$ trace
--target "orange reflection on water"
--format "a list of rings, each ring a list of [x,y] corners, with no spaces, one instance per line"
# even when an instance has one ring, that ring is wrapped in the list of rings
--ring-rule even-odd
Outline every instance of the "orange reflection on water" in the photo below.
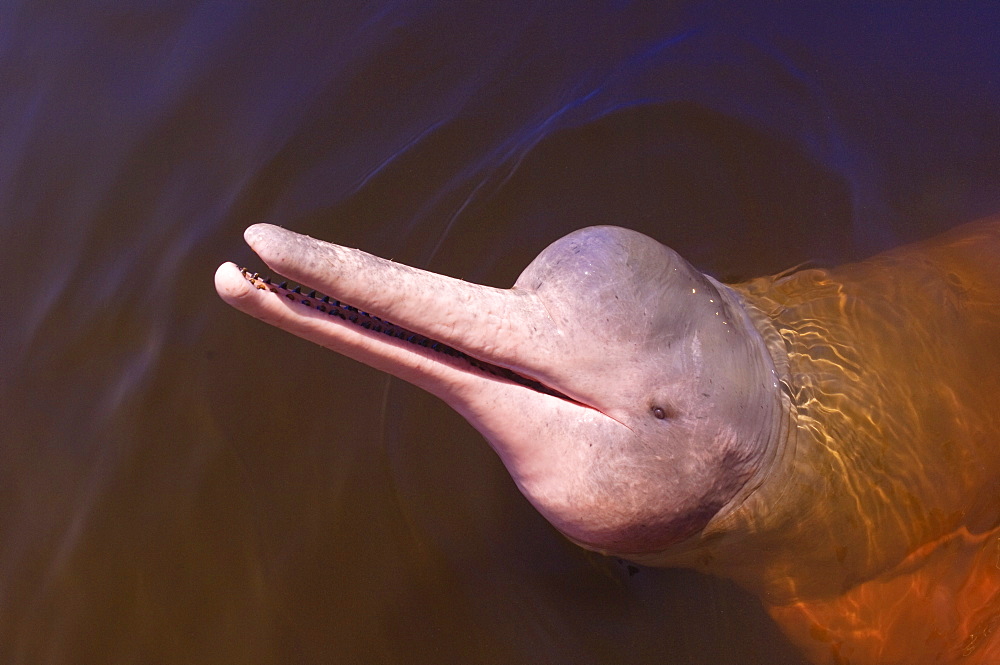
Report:
[[[850,663],[955,663],[983,665],[1000,663],[1000,566],[1000,527],[979,535],[963,529],[919,549],[896,568],[831,600],[796,603],[770,608],[771,615],[785,627],[787,634],[817,663],[845,664]]]
[[[773,322],[788,363],[786,373],[795,419],[784,458],[774,474],[748,501],[747,535],[728,570],[716,563],[717,573],[734,577],[761,595],[777,623],[816,663],[857,665],[1000,664],[1000,395],[1000,284],[994,267],[1000,251],[1000,219],[994,218],[960,227],[938,237],[832,270],[809,270],[748,285],[748,293]]]

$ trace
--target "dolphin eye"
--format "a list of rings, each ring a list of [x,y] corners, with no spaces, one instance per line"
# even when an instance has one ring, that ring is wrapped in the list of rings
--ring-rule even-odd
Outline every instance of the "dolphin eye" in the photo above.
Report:
[[[654,405],[651,409],[653,415],[658,419],[664,419],[668,416],[664,408],[656,405]]]

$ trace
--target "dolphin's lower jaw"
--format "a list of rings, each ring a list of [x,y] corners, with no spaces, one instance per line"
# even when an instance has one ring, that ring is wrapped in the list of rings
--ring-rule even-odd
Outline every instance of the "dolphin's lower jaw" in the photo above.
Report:
[[[440,355],[431,357],[442,362],[447,362],[442,356],[450,358],[457,366],[474,371],[478,370],[494,377],[521,385],[534,391],[576,403],[572,398],[531,378],[522,375],[508,368],[479,359],[444,343],[414,332],[351,305],[312,290],[305,294],[300,286],[289,288],[287,281],[277,285],[270,278],[240,267],[242,276],[258,290],[266,290],[292,302],[358,327],[358,332],[367,331],[374,335],[382,335],[408,343]]]

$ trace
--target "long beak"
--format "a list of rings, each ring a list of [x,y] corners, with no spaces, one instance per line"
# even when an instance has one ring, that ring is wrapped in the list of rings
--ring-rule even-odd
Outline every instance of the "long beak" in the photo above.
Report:
[[[272,270],[309,288],[320,291],[367,314],[395,325],[392,331],[406,330],[486,363],[520,373],[530,380],[532,368],[544,367],[544,358],[558,334],[537,297],[527,291],[481,286],[385,260],[359,250],[333,245],[265,223],[249,227],[244,235],[249,245]],[[359,326],[346,317],[331,315],[332,308],[303,306],[309,299],[251,277],[230,262],[219,267],[215,279],[217,293],[233,307],[284,330],[409,381],[451,402],[455,390],[464,388],[461,374],[469,374],[469,365],[427,347],[406,340],[413,335],[397,336]]]

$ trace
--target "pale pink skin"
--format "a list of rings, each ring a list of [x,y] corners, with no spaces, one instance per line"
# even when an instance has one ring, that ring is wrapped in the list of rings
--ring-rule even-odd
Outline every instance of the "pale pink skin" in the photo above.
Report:
[[[712,518],[728,511],[765,472],[778,444],[782,405],[774,365],[737,292],[697,272],[676,253],[642,234],[609,226],[583,229],[555,242],[530,264],[510,290],[486,287],[427,272],[260,223],[245,232],[247,243],[274,272],[486,362],[516,371],[570,398],[555,397],[469,367],[464,361],[326,315],[251,284],[236,266],[227,262],[215,273],[216,288],[223,299],[243,312],[430,391],[453,407],[485,436],[524,495],[561,532],[587,548],[624,556],[656,553],[700,531]]]

